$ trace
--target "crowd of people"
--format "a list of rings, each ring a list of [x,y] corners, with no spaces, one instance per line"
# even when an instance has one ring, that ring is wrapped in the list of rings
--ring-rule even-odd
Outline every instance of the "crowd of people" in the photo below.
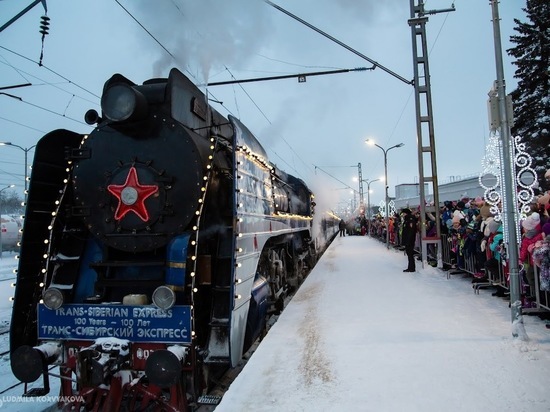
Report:
[[[503,280],[503,288],[507,289],[507,265],[503,264],[507,259],[501,219],[493,214],[491,207],[482,197],[466,198],[444,201],[440,208],[440,225],[442,240],[449,248],[448,261],[443,263],[471,274],[473,283],[486,282],[495,278],[498,272]],[[535,195],[529,210],[521,221],[520,226],[521,232],[518,241],[518,260],[520,271],[523,304],[527,307],[535,300],[537,290],[544,292],[544,307],[549,307],[550,282],[550,190],[545,193],[535,188]],[[346,231],[349,235],[368,235],[376,237],[385,242],[388,235],[390,245],[405,250],[408,257],[408,265],[403,272],[415,272],[414,255],[420,254],[420,213],[419,208],[414,209],[404,208],[389,218],[387,224],[384,216],[376,215],[369,220],[362,215],[347,222]],[[427,237],[436,236],[435,215],[428,212],[425,220]],[[546,186],[550,187],[550,169],[546,174]],[[539,273],[538,286],[535,280],[535,273]],[[496,294],[503,296],[506,292],[497,290]]]

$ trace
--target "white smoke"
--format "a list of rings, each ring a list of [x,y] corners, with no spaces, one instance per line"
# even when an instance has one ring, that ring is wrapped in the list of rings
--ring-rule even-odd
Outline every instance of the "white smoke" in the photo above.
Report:
[[[222,71],[224,67],[237,67],[245,65],[248,59],[260,50],[267,40],[271,22],[270,17],[271,10],[264,2],[257,0],[205,0],[185,1],[179,0],[161,1],[139,0],[139,6],[148,17],[144,19],[144,25],[171,54],[175,60],[165,51],[153,65],[154,75],[159,77],[164,76],[173,65],[183,71],[188,70],[202,77],[199,81],[207,81],[213,69]],[[160,18],[150,18],[156,15]]]
[[[154,76],[163,78],[174,65],[183,71],[188,71],[199,77],[196,81],[207,82],[212,73],[229,68],[245,68],[249,60],[264,49],[269,47],[275,16],[279,18],[282,13],[261,0],[182,0],[162,1],[138,0],[135,4],[139,8],[142,24],[169,52],[161,51],[159,57],[153,64]],[[370,1],[344,0],[304,0],[306,4],[311,2],[311,15],[295,9],[297,4],[273,1],[283,8],[314,25],[323,23],[318,21],[319,13],[326,14],[330,19],[343,17],[347,20],[353,19],[367,24],[390,12],[396,19],[395,12],[403,13],[406,9],[402,0]],[[159,49],[153,38],[143,42]],[[287,15],[288,24],[301,24]]]

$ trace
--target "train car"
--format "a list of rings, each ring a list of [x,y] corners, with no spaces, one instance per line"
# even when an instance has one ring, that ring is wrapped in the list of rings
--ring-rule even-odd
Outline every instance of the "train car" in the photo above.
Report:
[[[275,167],[254,135],[236,117],[225,118],[210,106],[205,95],[177,69],[172,69],[168,78],[148,80],[139,86],[118,73],[106,82],[101,99],[101,115],[91,109],[84,118],[94,129],[87,136],[61,129],[44,135],[36,147],[26,207],[10,334],[11,368],[16,377],[27,384],[42,378],[44,387],[26,390],[26,396],[41,396],[49,391],[49,368],[59,366],[61,381],[60,394],[69,410],[144,410],[150,408],[169,411],[194,410],[220,373],[236,365],[249,346],[264,332],[267,315],[281,310],[287,292],[298,284],[336,233],[334,224],[316,224],[317,217],[327,219],[324,213],[315,214],[313,194],[303,181]],[[325,230],[312,236],[313,227]]]
[[[21,239],[20,227],[18,221],[14,218],[8,215],[2,215],[0,218],[0,228],[1,232],[0,237],[0,244],[1,246],[0,251],[18,251],[19,247],[19,243]]]

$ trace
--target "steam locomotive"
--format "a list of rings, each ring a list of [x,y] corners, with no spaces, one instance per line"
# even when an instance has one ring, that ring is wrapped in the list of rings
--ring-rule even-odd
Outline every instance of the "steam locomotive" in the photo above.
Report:
[[[45,135],[36,146],[26,208],[10,334],[11,368],[16,378],[25,383],[25,396],[42,396],[50,391],[49,369],[59,366],[61,398],[70,410],[144,410],[186,411],[194,409],[219,373],[237,364],[246,350],[265,331],[267,315],[282,310],[288,289],[297,287],[337,232],[337,217],[314,212],[314,196],[303,181],[284,172],[268,160],[265,150],[242,122],[231,116],[225,118],[209,105],[206,96],[177,69],[172,69],[167,79],[151,79],[138,86],[118,73],[106,82],[101,99],[101,115],[92,109],[84,117],[94,128],[89,136],[58,129]],[[28,389],[28,384],[42,377],[44,387]]]

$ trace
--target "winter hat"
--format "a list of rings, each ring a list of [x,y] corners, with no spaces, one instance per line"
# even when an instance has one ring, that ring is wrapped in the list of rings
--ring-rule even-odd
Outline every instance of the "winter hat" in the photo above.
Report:
[[[533,230],[537,227],[536,226],[540,224],[540,216],[537,212],[533,212],[533,213],[525,218],[522,222],[522,227],[527,231]]]
[[[477,206],[480,207],[484,204],[484,202],[482,198],[483,197],[477,196],[479,197],[476,197],[474,201]]]
[[[457,228],[461,225],[460,224],[461,217],[457,215],[454,215],[452,219],[452,223],[453,227]]]
[[[456,209],[453,213],[453,218],[458,216],[459,220],[464,218],[465,216],[464,212],[461,212],[463,211]]]
[[[457,207],[461,209],[464,209],[465,205],[466,204],[462,201],[458,201],[460,202],[457,202]]]
[[[529,231],[534,229],[535,227],[534,221],[528,217],[523,220],[522,219],[521,225],[525,231]]]

